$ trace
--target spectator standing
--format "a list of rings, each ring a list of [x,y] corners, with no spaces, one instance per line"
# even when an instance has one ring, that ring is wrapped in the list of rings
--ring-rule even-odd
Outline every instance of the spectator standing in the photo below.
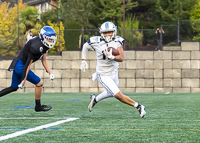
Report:
[[[157,36],[157,41],[158,47],[158,51],[161,51],[162,49],[161,41],[160,36],[161,32],[163,35],[165,33],[163,29],[156,28],[158,29],[155,31],[155,32]]]

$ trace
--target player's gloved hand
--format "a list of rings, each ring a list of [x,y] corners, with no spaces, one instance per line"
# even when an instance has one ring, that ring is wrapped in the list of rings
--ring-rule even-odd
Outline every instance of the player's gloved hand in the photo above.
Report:
[[[53,73],[48,74],[50,75],[50,80],[53,81],[55,77]]]
[[[108,59],[113,59],[111,60],[115,59],[115,56],[112,55],[112,47],[108,53],[108,51],[107,47],[104,51],[105,54]]]
[[[84,60],[82,60],[80,68],[82,72],[85,72],[85,69],[88,69],[88,65],[86,61]]]
[[[24,87],[23,82],[22,82],[17,86],[21,89],[25,88]]]

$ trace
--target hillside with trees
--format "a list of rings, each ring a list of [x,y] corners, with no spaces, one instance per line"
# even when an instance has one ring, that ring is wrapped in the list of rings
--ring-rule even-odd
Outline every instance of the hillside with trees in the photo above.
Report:
[[[49,52],[53,54],[59,54],[60,51],[65,50],[80,50],[83,43],[87,41],[90,36],[99,35],[99,31],[98,29],[103,22],[110,21],[114,23],[118,28],[118,35],[123,37],[123,4],[122,0],[114,0],[110,1],[106,0],[57,0],[59,7],[39,14],[36,8],[27,6],[26,2],[29,0],[6,0],[1,0],[0,7],[0,55],[16,55],[18,51],[22,48],[25,43],[26,34],[29,29],[33,30],[35,37],[43,25],[52,25],[56,30],[58,36],[57,45]],[[128,50],[134,50],[138,49],[144,50],[144,46],[156,45],[155,33],[155,29],[165,24],[165,37],[164,44],[175,43],[177,42],[177,26],[180,21],[180,38],[184,40],[200,40],[199,32],[200,30],[199,23],[195,22],[199,19],[199,0],[169,0],[165,1],[161,0],[125,0],[125,36],[126,45]],[[171,27],[167,27],[168,25],[172,25]]]

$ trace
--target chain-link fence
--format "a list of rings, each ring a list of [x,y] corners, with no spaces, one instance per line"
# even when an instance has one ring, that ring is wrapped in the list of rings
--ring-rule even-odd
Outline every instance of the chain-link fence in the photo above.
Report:
[[[157,46],[156,39],[155,29],[142,29],[138,30],[130,29],[125,29],[124,31],[125,35],[123,35],[123,30],[119,29],[118,28],[117,35],[122,37],[125,36],[125,50],[156,50]],[[93,36],[100,36],[99,30],[97,29],[66,29],[64,30],[65,38],[65,50],[81,50],[83,44],[88,41],[89,38]]]
[[[165,32],[160,35],[160,39],[162,44],[162,46],[175,46],[179,45],[178,40],[178,26],[176,25],[161,25],[161,29]]]
[[[159,50],[158,49],[157,37],[156,32],[155,34],[156,29],[141,29],[137,30],[131,29],[125,29],[124,31],[125,35],[123,35],[123,30],[119,29],[118,28],[117,35],[123,37],[125,40],[125,45],[124,50],[149,51]],[[53,55],[58,55],[64,50],[72,51],[81,50],[84,43],[87,42],[90,37],[95,36],[100,36],[99,30],[97,29],[64,29],[66,30],[61,30],[57,33],[58,37],[57,42],[57,50],[52,52],[51,49],[49,53]],[[163,25],[161,26],[165,33],[161,35],[160,39],[161,39],[162,46],[171,46],[178,45],[178,27],[174,25]],[[11,49],[12,55],[17,55],[18,51],[22,49],[26,42],[26,35],[19,35],[19,42],[17,42],[18,38],[14,44],[13,42],[13,47],[19,47],[14,50]],[[5,50],[8,50],[6,44],[8,42],[12,39],[8,38],[3,41],[1,39],[0,46],[1,52],[5,47]],[[180,40],[183,41],[182,36],[180,36]],[[59,34],[61,33],[65,33],[63,35]],[[17,30],[17,28],[15,25],[13,28],[16,27]],[[39,35],[35,35],[33,36],[37,36]]]

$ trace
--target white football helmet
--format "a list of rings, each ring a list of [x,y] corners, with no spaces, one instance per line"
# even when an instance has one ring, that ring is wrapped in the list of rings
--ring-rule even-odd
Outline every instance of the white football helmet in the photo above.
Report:
[[[99,29],[100,31],[101,37],[107,42],[108,42],[112,41],[115,37],[117,33],[117,26],[116,26],[111,22],[106,22],[104,23],[103,23]],[[111,36],[106,36],[106,37],[102,34],[105,32],[110,32],[113,31],[113,35],[110,37]]]
[[[40,30],[39,37],[40,38],[42,43],[47,47],[49,48],[53,48],[56,42],[57,38],[55,30],[50,26],[45,26]]]

